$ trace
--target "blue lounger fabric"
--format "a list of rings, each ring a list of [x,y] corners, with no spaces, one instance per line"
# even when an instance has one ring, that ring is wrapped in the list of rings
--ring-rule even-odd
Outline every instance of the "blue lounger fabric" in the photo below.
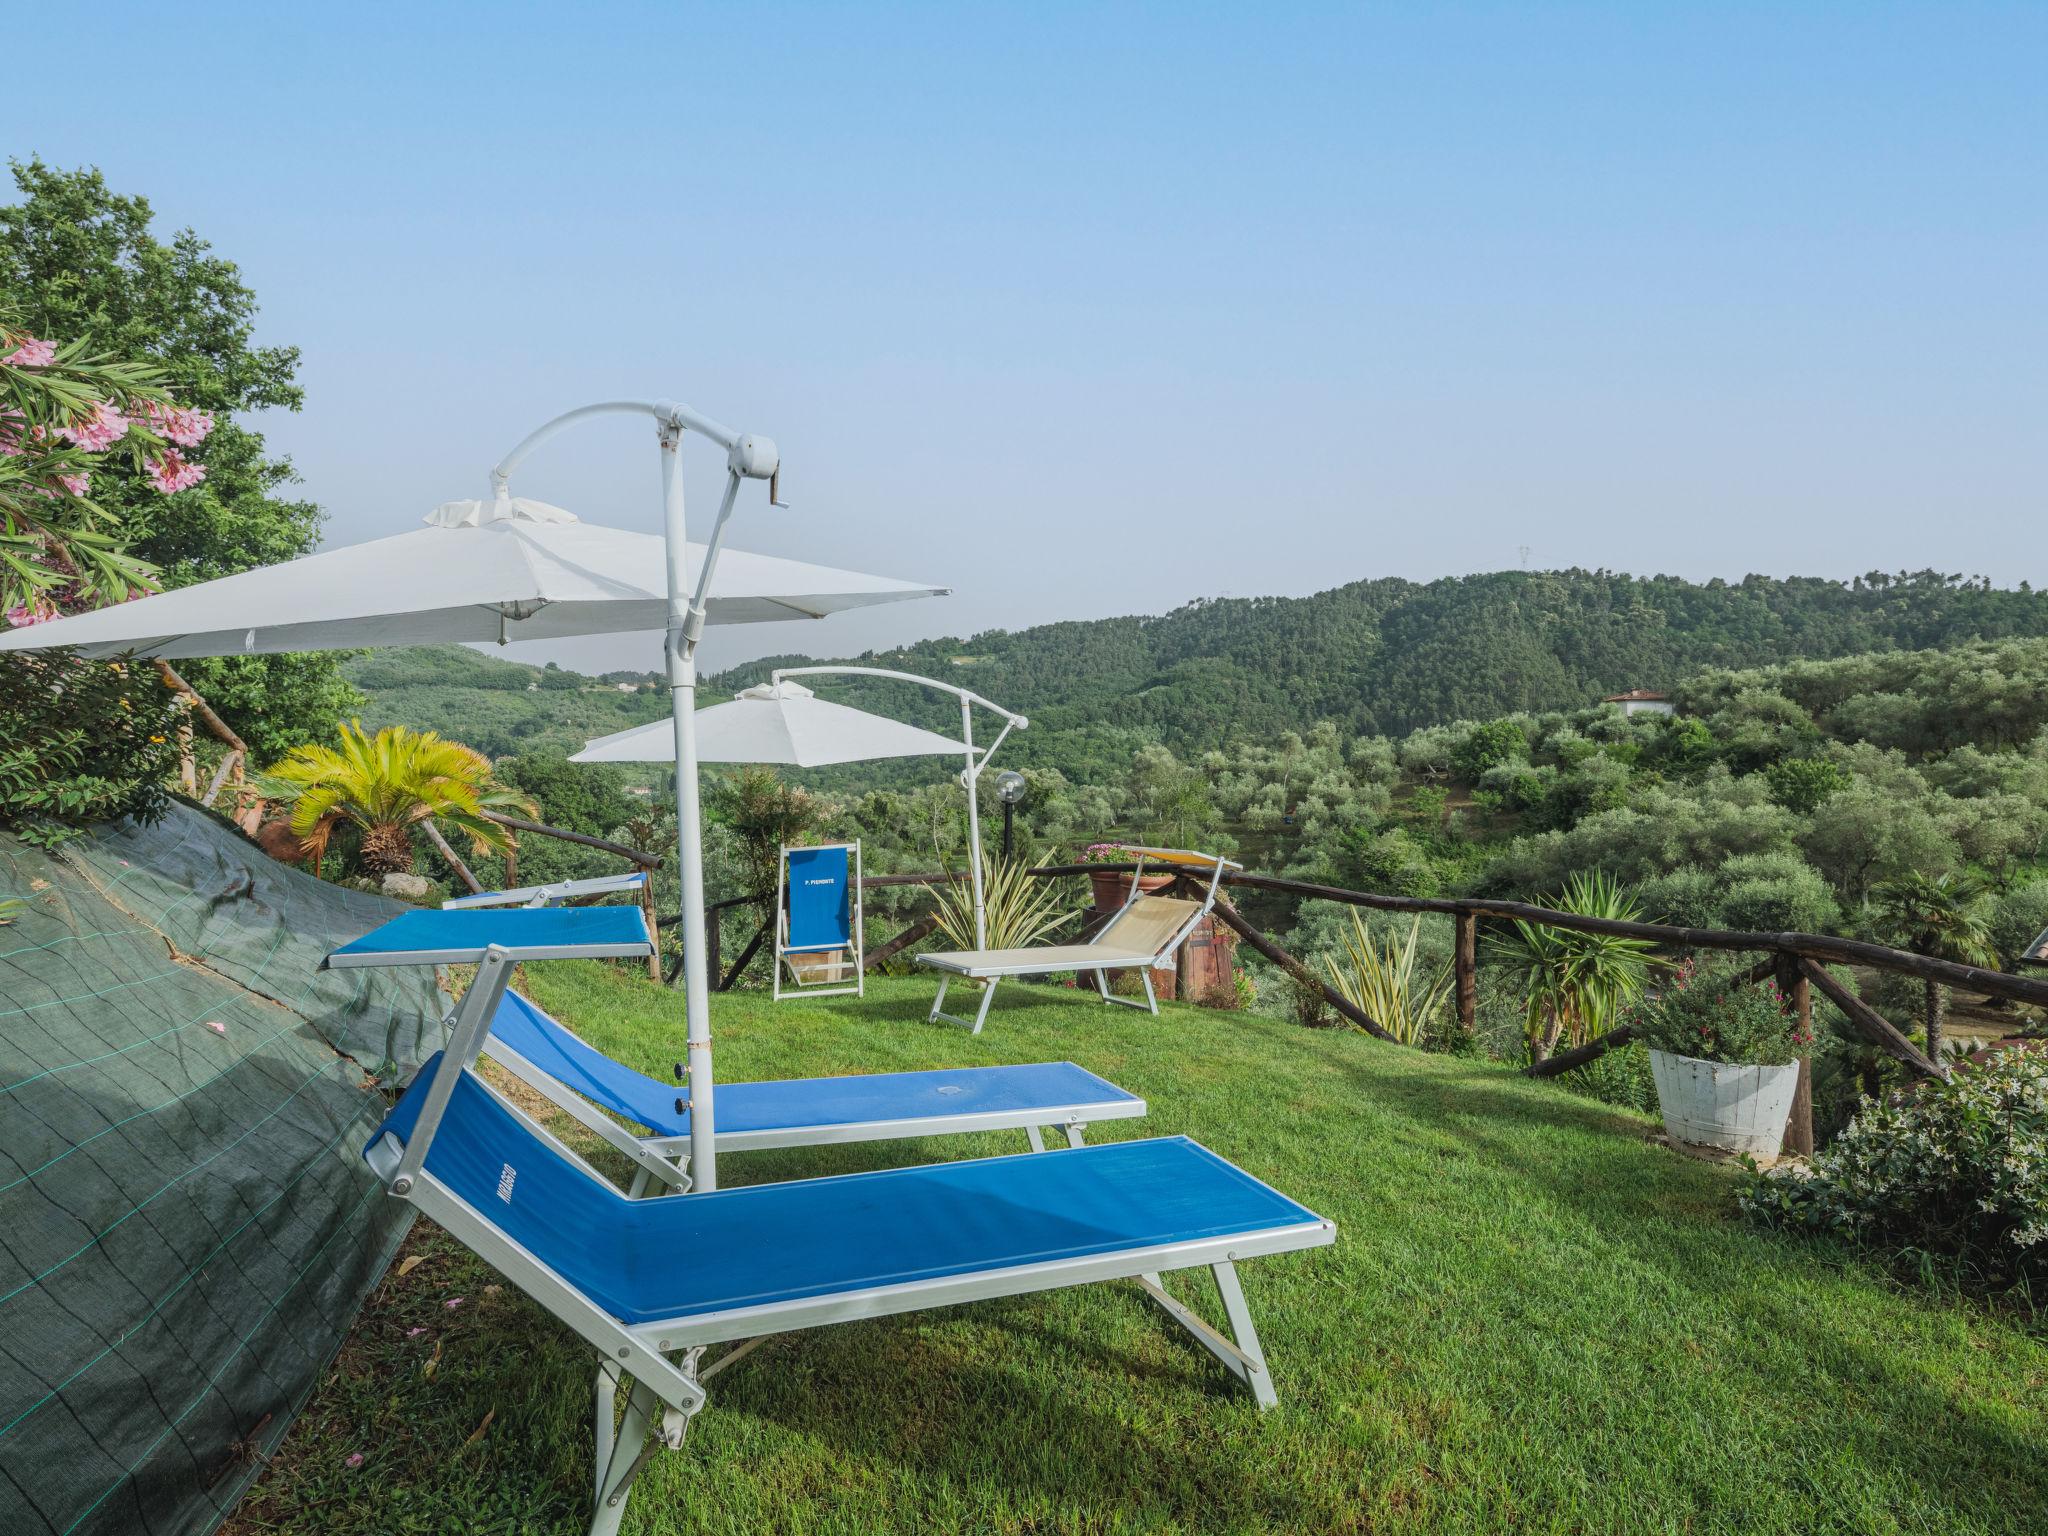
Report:
[[[1135,1103],[1137,1097],[1070,1062],[774,1081],[717,1084],[718,1132],[727,1134],[1041,1109],[1049,1112],[1091,1105]],[[524,997],[507,990],[492,1020],[491,1037],[584,1097],[660,1136],[687,1136],[690,1116],[675,1111],[679,1087],[650,1078],[598,1052]]]
[[[330,954],[329,963],[370,963],[376,958],[455,954],[478,960],[492,944],[513,951],[574,949],[617,954],[647,953],[649,940],[644,911],[635,904],[570,908],[420,909],[406,912]]]
[[[973,1160],[642,1200],[631,1200],[554,1149],[470,1073],[462,1074],[427,1156],[426,1171],[597,1305],[628,1325],[1202,1239],[1313,1225],[1321,1219],[1185,1137],[1107,1143],[1047,1154]],[[379,1132],[408,1137],[441,1057],[428,1061]]]
[[[852,934],[852,905],[850,875],[850,851],[847,847],[796,848],[786,851],[786,902],[789,919],[784,952],[844,949],[850,946]]]

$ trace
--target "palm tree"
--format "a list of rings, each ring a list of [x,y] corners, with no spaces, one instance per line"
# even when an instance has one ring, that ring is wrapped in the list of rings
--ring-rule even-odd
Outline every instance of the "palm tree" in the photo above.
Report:
[[[1525,1030],[1532,1063],[1545,1061],[1562,1037],[1577,1046],[1612,1029],[1622,1010],[1642,996],[1652,962],[1648,940],[1585,932],[1516,920],[1510,933],[1489,939],[1489,951],[1520,978],[1526,990]],[[1642,911],[1629,889],[1601,873],[1574,875],[1556,902],[1557,911],[1629,922],[1642,920]]]
[[[318,864],[334,828],[344,820],[362,828],[361,864],[373,876],[411,871],[415,856],[415,833],[423,833],[450,864],[467,876],[467,870],[436,824],[444,821],[467,835],[475,852],[506,851],[515,843],[509,830],[485,817],[486,810],[536,816],[536,802],[496,783],[489,760],[471,748],[429,733],[391,725],[372,735],[357,720],[341,727],[339,748],[312,744],[299,746],[267,775],[266,791],[293,804],[289,824]]]
[[[1999,961],[1985,914],[1986,884],[1969,872],[1932,877],[1912,870],[1874,886],[1871,901],[1872,927],[1892,942],[1918,953],[1969,965],[1996,967]],[[1936,980],[1923,981],[1926,1046],[1928,1058],[1939,1064],[1948,988]]]

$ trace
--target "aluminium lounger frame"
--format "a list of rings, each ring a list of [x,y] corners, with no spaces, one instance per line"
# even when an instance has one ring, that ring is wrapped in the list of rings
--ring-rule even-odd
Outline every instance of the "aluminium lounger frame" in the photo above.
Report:
[[[1054,974],[1065,971],[1092,973],[1102,1002],[1159,1012],[1150,971],[1175,954],[1213,909],[1225,871],[1242,869],[1240,864],[1222,856],[1183,850],[1131,845],[1122,849],[1137,856],[1125,901],[1086,945],[1060,947],[1064,954],[983,965],[973,964],[976,956],[1002,952],[972,951],[953,954],[919,954],[915,961],[941,972],[939,988],[928,1015],[928,1022],[944,1021],[967,1027],[973,1035],[981,1032],[999,981],[1005,977]],[[1149,858],[1177,867],[1208,869],[1209,879],[1198,908],[1146,957],[1132,952],[1117,953],[1108,941],[1117,925],[1142,897],[1145,860]],[[972,1020],[943,1011],[948,986],[955,975],[985,982],[979,1006]],[[1137,969],[1145,1001],[1119,997],[1111,993],[1106,974],[1108,969]],[[1073,951],[1099,947],[1105,951],[1101,964],[1091,965]]]
[[[1335,1236],[1330,1222],[1196,1239],[719,1310],[634,1325],[601,1308],[426,1169],[427,1154],[459,1081],[471,1071],[489,1036],[489,1023],[523,953],[491,944],[454,1017],[451,1033],[409,1138],[401,1145],[387,1133],[364,1156],[391,1196],[411,1202],[597,1350],[595,1513],[591,1536],[615,1536],[633,1484],[657,1440],[672,1450],[681,1447],[690,1420],[708,1401],[703,1385],[769,1334],[1116,1279],[1132,1278],[1251,1392],[1262,1410],[1277,1403],[1268,1368],[1235,1268],[1235,1260],[1329,1243]],[[1168,1270],[1210,1267],[1231,1332],[1226,1336],[1165,1290],[1160,1276]],[[603,1182],[580,1158],[478,1079],[474,1081],[555,1153]],[[625,1413],[615,1433],[612,1424],[613,1393],[626,1376],[633,1382]],[[722,1342],[735,1346],[709,1365],[702,1362],[703,1349]]]
[[[443,901],[440,906],[444,910],[508,907],[541,907],[611,894],[631,892],[637,895],[647,889],[648,875],[644,869],[626,873],[563,881],[533,886],[481,892]]]

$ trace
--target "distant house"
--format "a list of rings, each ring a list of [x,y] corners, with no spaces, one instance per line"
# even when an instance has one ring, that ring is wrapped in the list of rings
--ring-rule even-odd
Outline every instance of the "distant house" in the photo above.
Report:
[[[1675,704],[1669,694],[1643,689],[1636,689],[1607,697],[1602,701],[1618,705],[1626,716],[1645,714],[1675,715]]]
[[[614,685],[618,692],[630,694],[635,693],[639,690],[637,684],[626,682],[619,682]]]

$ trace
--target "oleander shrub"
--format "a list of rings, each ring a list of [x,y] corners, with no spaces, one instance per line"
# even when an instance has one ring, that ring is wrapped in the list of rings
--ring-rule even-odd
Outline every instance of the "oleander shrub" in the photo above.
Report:
[[[1703,1060],[1737,1064],[1770,1065],[1790,1063],[1813,1042],[1773,981],[1747,982],[1734,971],[1709,971],[1690,960],[1680,966],[1655,1000],[1639,1008],[1631,1018],[1638,1039],[1649,1048]]]
[[[1962,1260],[1983,1279],[2000,1283],[2048,1281],[2048,1052],[2013,1045],[1886,1103],[1872,1102],[1810,1163],[1751,1173],[1738,1197],[1744,1213],[1765,1225],[1834,1235],[1898,1253],[1938,1254]]]

